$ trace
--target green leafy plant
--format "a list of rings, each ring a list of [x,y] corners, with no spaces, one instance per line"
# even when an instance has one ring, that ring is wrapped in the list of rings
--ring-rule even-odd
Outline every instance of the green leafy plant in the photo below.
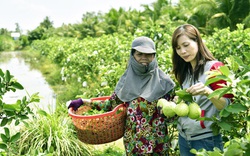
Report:
[[[83,113],[82,115],[86,116],[91,115],[93,115],[102,114],[106,112],[102,109],[103,110],[91,109],[89,110],[88,111]]]
[[[124,150],[121,149],[115,146],[110,146],[108,147],[102,151],[103,150],[99,150],[93,151],[92,155],[93,154],[95,156],[123,156],[125,154]]]
[[[57,113],[49,114],[42,110],[38,110],[35,117],[31,120],[30,120],[28,125],[21,130],[21,134],[20,138],[17,143],[18,147],[18,151],[19,155],[36,155],[40,153],[69,156],[76,155],[90,155],[90,147],[82,142],[76,137],[76,133],[73,126],[70,118],[65,115],[62,115],[62,112],[58,111]]]
[[[229,105],[224,108],[220,113],[220,118],[213,117],[212,119],[215,123],[211,126],[215,134],[221,131],[224,137],[224,141],[227,142],[225,146],[225,155],[237,154],[238,155],[246,155],[246,152],[250,150],[250,141],[249,137],[250,125],[249,127],[250,116],[249,112],[250,108],[250,91],[249,87],[250,81],[250,68],[249,61],[244,62],[239,58],[235,56],[233,56],[226,58],[228,66],[219,67],[219,71],[211,71],[210,74],[211,79],[206,82],[206,85],[210,85],[209,84],[219,80],[223,80],[227,81],[227,85],[225,85],[220,89],[216,90],[207,97],[210,98],[216,95],[220,97],[224,95],[225,93],[234,95],[233,102]],[[250,55],[244,52],[244,56],[248,60],[250,59]],[[241,140],[244,139],[244,145],[243,147]]]
[[[31,96],[29,100],[25,95],[22,99],[18,99],[15,103],[5,103],[3,97],[4,94],[10,91],[14,92],[18,89],[23,89],[23,86],[18,82],[16,80],[13,75],[10,74],[9,70],[8,70],[4,73],[1,68],[0,71],[0,118],[1,120],[0,125],[3,130],[4,130],[1,134],[0,150],[1,154],[8,154],[14,152],[13,146],[14,146],[16,141],[20,138],[20,132],[12,131],[14,130],[11,131],[9,127],[10,124],[14,124],[14,126],[18,126],[22,123],[26,125],[28,124],[24,121],[30,118],[27,116],[32,114],[31,108],[30,110],[29,104],[33,102],[37,102],[40,100],[36,93],[32,95]]]

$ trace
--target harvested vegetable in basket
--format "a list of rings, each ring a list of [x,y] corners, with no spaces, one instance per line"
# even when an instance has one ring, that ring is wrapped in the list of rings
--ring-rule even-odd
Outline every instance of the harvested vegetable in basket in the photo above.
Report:
[[[103,110],[91,109],[89,110],[85,112],[84,111],[82,115],[86,116],[91,115],[93,115],[105,113],[105,111]]]

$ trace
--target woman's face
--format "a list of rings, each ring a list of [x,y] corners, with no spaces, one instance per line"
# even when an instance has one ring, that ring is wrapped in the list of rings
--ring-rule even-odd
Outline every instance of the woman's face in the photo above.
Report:
[[[196,63],[195,59],[198,52],[198,46],[197,42],[196,42],[188,37],[189,36],[183,35],[179,37],[177,41],[177,45],[176,50],[177,53],[184,61],[189,62],[190,62],[194,70],[195,65],[196,67]]]
[[[140,51],[135,51],[134,56],[135,60],[139,63],[144,65],[148,65],[154,58],[155,54],[153,53],[148,54],[139,52]]]

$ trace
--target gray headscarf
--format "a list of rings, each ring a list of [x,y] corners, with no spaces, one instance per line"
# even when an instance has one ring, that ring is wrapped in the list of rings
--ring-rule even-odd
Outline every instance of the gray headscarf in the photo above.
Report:
[[[175,85],[171,78],[167,75],[160,69],[159,69],[156,57],[153,60],[148,66],[143,65],[137,62],[134,57],[131,49],[130,57],[127,69],[118,82],[116,88],[115,87],[115,92],[119,98],[121,100],[124,102],[128,102],[136,98],[141,97],[145,99],[150,102],[151,102],[160,98],[166,94],[168,92],[173,89]],[[154,42],[152,46],[152,41],[151,39],[147,41],[146,42],[150,42],[150,44],[145,44],[145,39],[149,39],[150,38],[143,37],[139,37],[139,38],[135,39],[133,43],[132,44],[132,49],[138,50],[137,49],[137,47],[144,46],[144,50],[139,52],[146,53],[150,53],[146,51],[147,47],[151,52],[152,54],[152,49],[155,50]],[[136,45],[138,39],[141,41],[143,38],[144,42],[139,42],[140,46]]]

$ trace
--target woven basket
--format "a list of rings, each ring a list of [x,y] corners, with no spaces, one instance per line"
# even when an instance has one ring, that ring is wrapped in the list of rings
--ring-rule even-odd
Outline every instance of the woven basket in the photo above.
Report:
[[[85,116],[81,115],[82,114],[87,111],[91,109],[90,107],[86,106],[81,107],[76,111],[74,111],[71,107],[68,112],[72,119],[77,132],[78,139],[85,143],[90,144],[101,144],[111,142],[119,139],[123,137],[126,114],[126,110],[125,105],[121,104],[117,106],[112,110],[112,111],[101,114]],[[98,100],[105,100],[111,98],[108,96],[103,96],[105,97],[92,98],[91,101]]]

